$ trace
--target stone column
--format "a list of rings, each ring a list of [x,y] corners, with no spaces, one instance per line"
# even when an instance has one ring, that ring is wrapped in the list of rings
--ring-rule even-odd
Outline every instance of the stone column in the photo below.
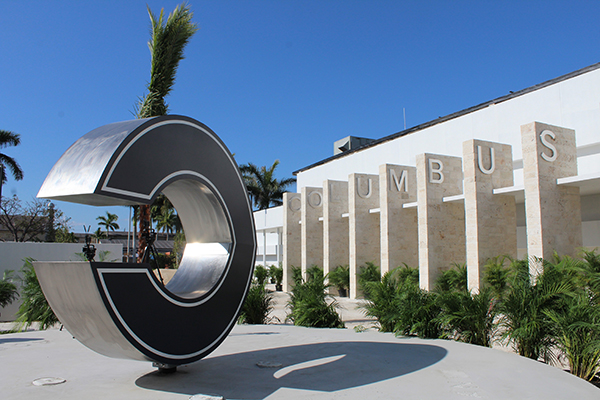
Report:
[[[449,268],[453,262],[458,263],[465,263],[465,224],[464,201],[444,202],[444,197],[462,195],[462,158],[449,156],[429,154],[422,154],[417,156],[418,218],[419,256],[419,272],[420,286],[427,291],[432,289],[441,271]]]
[[[381,271],[382,275],[404,263],[413,268],[418,266],[418,235],[417,208],[403,208],[403,203],[417,202],[416,167],[386,164],[379,167],[380,207]]]
[[[301,194],[287,192],[283,194],[283,235],[282,239],[283,249],[283,258],[282,263],[284,272],[283,291],[289,292],[293,283],[291,270],[292,266],[297,267],[301,267],[301,228],[299,223],[301,216]]]
[[[358,288],[358,269],[367,262],[372,262],[380,266],[380,236],[379,217],[378,213],[371,213],[370,210],[377,210],[379,206],[379,176],[366,174],[349,174],[349,181],[349,257],[350,279],[350,298],[357,298],[360,294]]]
[[[305,277],[306,270],[313,265],[318,265],[321,269],[323,266],[323,223],[321,217],[323,217],[323,192],[322,188],[312,187],[302,187],[301,192],[301,265],[303,277]]]
[[[582,232],[580,196],[578,187],[557,186],[557,178],[577,176],[577,155],[575,130],[535,122],[521,126],[527,233],[527,245],[528,255],[550,260],[555,251],[560,255],[575,256],[578,248],[582,246]],[[535,263],[530,263],[534,276],[538,273]]]
[[[340,265],[349,265],[349,229],[348,218],[343,218],[342,215],[348,213],[348,182],[342,181],[326,180],[323,184],[323,267],[325,275]]]
[[[466,241],[468,280],[469,289],[477,290],[481,287],[485,263],[490,258],[505,255],[515,258],[517,254],[517,237],[515,200],[513,196],[507,195],[493,195],[493,189],[504,187],[513,186],[512,147],[509,145],[478,140],[463,141],[464,180]]]

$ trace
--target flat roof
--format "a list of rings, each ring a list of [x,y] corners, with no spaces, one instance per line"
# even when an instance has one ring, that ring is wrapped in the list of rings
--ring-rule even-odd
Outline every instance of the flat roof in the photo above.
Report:
[[[302,172],[352,154],[381,144],[419,131],[424,129],[465,115],[485,108],[493,104],[497,104],[535,91],[567,80],[600,68],[600,62],[578,70],[544,82],[494,99],[436,119],[410,128],[372,141],[355,149],[350,150],[332,156],[293,172],[293,175],[297,175]]]

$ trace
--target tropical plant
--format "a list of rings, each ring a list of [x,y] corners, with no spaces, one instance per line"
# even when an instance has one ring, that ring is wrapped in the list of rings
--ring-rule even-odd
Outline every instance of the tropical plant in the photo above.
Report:
[[[257,265],[254,269],[254,274],[256,281],[259,285],[263,285],[265,284],[269,274],[268,269],[261,265]]]
[[[337,289],[340,296],[344,297],[347,296],[347,290],[349,289],[350,279],[349,266],[347,265],[343,266],[341,265],[337,267],[328,273],[328,280],[329,284]]]
[[[398,292],[398,309],[397,322],[394,331],[397,335],[415,335],[422,338],[438,338],[444,333],[438,317],[441,311],[438,299],[439,294],[421,289],[419,285],[407,280],[401,287]]]
[[[149,118],[168,114],[168,106],[165,101],[165,97],[169,95],[173,87],[179,62],[184,58],[184,48],[199,27],[192,21],[193,13],[185,2],[175,8],[165,21],[164,8],[157,17],[148,7],[151,24],[151,37],[148,43],[151,54],[151,77],[147,87],[148,93],[139,100],[136,109],[137,118]],[[139,205],[138,260],[141,261],[141,257],[147,244],[145,238],[150,228],[150,205]]]
[[[273,295],[265,289],[264,284],[253,283],[250,287],[246,298],[243,305],[239,319],[239,323],[254,324],[265,324],[269,323],[271,319],[268,316],[273,308]]]
[[[23,171],[15,159],[0,152],[0,200],[2,196],[2,187],[7,179],[5,170],[7,166],[16,181],[23,179]],[[20,143],[20,136],[19,134],[4,130],[0,130],[0,149],[12,146],[18,146]]]
[[[508,288],[508,282],[510,271],[509,267],[511,260],[509,256],[499,256],[488,259],[484,265],[483,281],[483,285],[490,288],[493,294],[499,299],[503,298],[505,293]]]
[[[503,300],[499,306],[501,336],[504,341],[512,345],[520,355],[537,360],[540,356],[545,362],[555,361],[556,357],[552,350],[556,342],[552,332],[552,327],[548,315],[553,311],[564,312],[564,296],[571,294],[573,289],[573,272],[580,262],[569,258],[564,258],[560,263],[555,264],[537,259],[531,261],[542,265],[542,270],[537,277],[530,274],[529,270],[523,262],[517,260],[511,264],[511,277],[509,281],[509,288]]]
[[[558,348],[568,361],[571,373],[583,379],[592,380],[600,370],[600,306],[592,301],[589,295],[584,291],[580,291],[577,295],[564,297],[565,303],[561,310],[554,309],[544,310],[546,316],[550,318],[552,332]]]
[[[3,308],[10,304],[19,298],[19,295],[17,287],[13,281],[13,275],[14,271],[10,270],[4,270],[3,277],[0,281],[0,308]]]
[[[35,322],[39,322],[39,328],[43,330],[51,327],[58,322],[58,319],[49,305],[43,293],[37,277],[32,263],[34,260],[30,258],[24,259],[24,264],[21,270],[22,291],[21,294],[22,302],[17,313],[17,322],[20,330],[28,327]]]
[[[369,282],[378,282],[381,280],[381,276],[379,267],[372,262],[366,262],[365,265],[360,267],[358,273],[358,288],[363,294],[366,299],[370,298],[369,288],[367,284]]]
[[[276,285],[277,290],[280,291],[283,280],[283,267],[281,266],[271,265],[269,268],[269,275],[271,279],[272,283]]]
[[[302,283],[303,282],[302,271],[300,267],[292,266],[291,267],[291,275],[292,281],[294,285],[298,285]]]
[[[323,269],[318,266],[313,264],[311,267],[307,268],[306,273],[306,281],[309,282],[316,279],[319,280],[323,280],[324,282],[324,274]]]
[[[379,325],[379,330],[383,332],[393,332],[398,324],[399,310],[399,294],[400,284],[394,270],[386,272],[382,277],[380,281],[365,282],[366,288],[370,295],[368,300],[362,306],[367,316],[374,317],[377,321]]]
[[[338,305],[326,292],[327,286],[324,280],[323,272],[318,273],[317,269],[321,269],[317,267],[309,270],[306,281],[301,278],[293,286],[287,306],[291,312],[287,315],[287,320],[293,321],[294,325],[311,327],[334,328],[343,328],[344,324],[336,310]]]
[[[466,264],[452,263],[451,268],[442,271],[436,281],[435,291],[439,292],[458,291],[466,292],[468,290],[467,279],[467,269]]]
[[[259,210],[267,209],[272,206],[278,206],[282,204],[283,193],[287,190],[285,189],[296,182],[296,178],[288,178],[279,180],[275,178],[275,170],[279,164],[279,160],[276,160],[271,167],[267,168],[266,166],[258,167],[251,163],[240,165],[239,169],[244,179],[248,191],[253,199],[254,207]]]
[[[100,240],[106,238],[106,234],[102,231],[100,227],[98,227],[96,231],[92,234],[92,236],[96,241],[98,244]]]
[[[463,342],[487,347],[491,347],[495,336],[497,324],[496,319],[497,313],[497,309],[491,288],[483,288],[477,293],[471,293],[460,290],[449,291],[440,294],[438,299],[441,309],[438,319],[443,330],[442,338],[448,338]]]
[[[106,210],[106,215],[97,217],[96,220],[101,221],[97,224],[101,227],[104,227],[106,231],[106,236],[108,239],[109,235],[109,232],[120,228],[117,222],[115,222],[119,219],[117,214],[113,214],[107,211]]]
[[[166,240],[169,240],[169,233],[172,233],[176,224],[176,219],[177,217],[173,209],[170,209],[158,215],[156,219],[155,218],[156,223],[156,227],[159,232],[161,231],[166,233]]]
[[[184,232],[179,232],[175,234],[174,239],[173,253],[174,257],[174,268],[178,268],[180,264],[186,244],[186,240]]]

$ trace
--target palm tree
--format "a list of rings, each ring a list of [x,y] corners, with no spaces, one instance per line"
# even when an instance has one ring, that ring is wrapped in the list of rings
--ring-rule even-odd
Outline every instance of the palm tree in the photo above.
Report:
[[[254,205],[258,210],[268,209],[271,206],[277,206],[282,204],[283,194],[288,186],[292,185],[297,180],[293,178],[278,180],[274,177],[275,170],[279,163],[277,159],[270,168],[264,166],[258,167],[251,163],[241,165],[240,170],[245,181],[249,193],[252,197]]]
[[[2,187],[6,180],[5,167],[8,167],[12,174],[15,180],[23,180],[23,171],[19,165],[13,158],[1,153],[0,154],[0,199],[2,195]],[[6,130],[0,130],[0,149],[11,146],[16,146],[20,144],[20,135]]]
[[[156,223],[156,227],[159,232],[162,231],[167,233],[166,240],[169,240],[169,233],[172,233],[176,224],[176,219],[177,217],[173,209],[167,209],[162,213],[158,215],[158,218],[155,218]]]
[[[120,227],[116,221],[118,220],[118,215],[114,214],[111,213],[107,211],[105,216],[100,216],[95,219],[101,221],[97,224],[106,229],[106,235],[107,239],[109,236],[109,232],[110,230],[114,231]]]
[[[165,97],[169,94],[174,84],[178,64],[184,58],[183,51],[189,40],[198,29],[197,24],[191,22],[193,15],[187,3],[183,3],[174,9],[165,21],[163,8],[158,17],[147,7],[151,22],[151,37],[148,44],[151,54],[151,79],[147,86],[148,92],[139,102],[137,106],[137,118],[149,118],[167,114],[168,106],[165,101]],[[146,246],[146,240],[144,239],[150,228],[150,206],[141,204],[139,212],[138,251],[138,260],[139,262]]]

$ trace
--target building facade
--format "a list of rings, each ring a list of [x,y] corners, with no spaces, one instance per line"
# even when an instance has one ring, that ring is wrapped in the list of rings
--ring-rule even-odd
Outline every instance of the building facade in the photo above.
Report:
[[[572,73],[377,140],[365,141],[357,148],[350,147],[331,157],[296,171],[298,193],[286,193],[281,211],[268,211],[281,213],[281,233],[276,240],[282,249],[280,255],[288,286],[291,266],[299,266],[304,270],[314,264],[323,267],[325,273],[339,265],[349,265],[351,274],[350,297],[360,296],[357,284],[357,272],[368,261],[380,266],[383,273],[403,264],[419,267],[421,288],[430,289],[441,272],[453,263],[467,263],[469,288],[479,289],[485,260],[497,256],[550,258],[553,254],[576,256],[582,247],[593,248],[600,247],[600,63]]]

